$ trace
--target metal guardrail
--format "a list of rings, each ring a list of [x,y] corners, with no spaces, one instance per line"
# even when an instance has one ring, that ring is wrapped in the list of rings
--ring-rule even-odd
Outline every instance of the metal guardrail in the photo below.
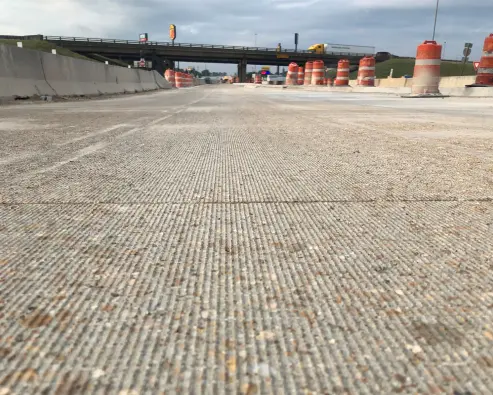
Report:
[[[126,40],[110,39],[92,38],[74,37],[52,36],[44,36],[44,40],[51,41],[63,41],[78,42],[101,43],[127,44],[149,46],[167,46],[172,47],[203,48],[226,49],[241,50],[264,51],[271,51],[276,52],[277,48],[259,47],[231,46],[223,45],[200,44],[186,43],[155,42],[154,41],[142,42],[135,40]],[[281,52],[294,52],[294,50],[286,49],[282,49]],[[304,50],[299,52],[310,52]]]
[[[116,44],[139,45],[146,47],[160,46],[169,47],[196,48],[221,49],[238,50],[244,51],[259,52],[290,53],[313,54],[313,52],[306,50],[285,49],[277,50],[277,48],[259,47],[233,46],[204,44],[181,43],[159,42],[150,41],[146,42],[141,42],[137,40],[125,40],[111,39],[93,38],[75,37],[53,36],[44,36],[43,39],[47,41],[70,42],[105,43],[110,44]],[[344,56],[362,56],[373,55],[375,54],[363,53],[326,52],[325,55]]]

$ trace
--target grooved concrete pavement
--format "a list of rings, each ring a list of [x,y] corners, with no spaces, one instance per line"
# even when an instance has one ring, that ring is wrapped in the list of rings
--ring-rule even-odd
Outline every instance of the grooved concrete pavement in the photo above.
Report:
[[[16,105],[0,108],[0,394],[144,394],[177,393],[436,394],[487,394],[493,392],[493,135],[491,101],[474,99],[408,100],[382,95],[284,91],[224,86],[205,87],[106,100]]]

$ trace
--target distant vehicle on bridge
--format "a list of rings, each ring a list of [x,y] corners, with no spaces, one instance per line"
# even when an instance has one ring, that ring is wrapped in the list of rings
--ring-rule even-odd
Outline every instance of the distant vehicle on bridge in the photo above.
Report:
[[[338,44],[314,44],[308,48],[308,51],[319,54],[341,54],[356,55],[371,56],[375,55],[375,47],[367,46],[342,45]]]

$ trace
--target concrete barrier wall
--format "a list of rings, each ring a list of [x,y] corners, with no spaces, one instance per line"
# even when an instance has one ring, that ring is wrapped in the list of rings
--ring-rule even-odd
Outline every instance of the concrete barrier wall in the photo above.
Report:
[[[170,83],[160,74],[157,71],[153,70],[152,73],[155,80],[155,82],[159,88],[164,89],[171,89],[172,87]]]
[[[451,77],[442,77],[440,80],[440,88],[464,88],[465,85],[474,84],[476,76],[453,76]],[[411,78],[388,78],[384,79],[375,79],[375,86],[386,88],[396,88],[411,87],[413,79]],[[356,85],[356,80],[351,81],[351,85]]]
[[[147,91],[161,89],[171,89],[171,85],[160,75],[156,72],[137,69],[131,69],[57,55],[5,45],[0,45],[0,97],[31,96],[41,95],[54,96],[69,96],[92,95]]]
[[[442,77],[440,80],[440,85],[439,83],[440,88],[464,88],[465,85],[469,85],[475,83],[476,76],[454,76],[452,77]]]
[[[376,79],[375,82],[375,86],[385,88],[394,88],[411,87],[412,85],[412,78],[388,78],[386,79]],[[356,81],[354,81],[354,84],[356,84]]]
[[[46,81],[41,64],[40,52],[36,51],[23,50],[19,48],[5,45],[0,45],[0,97],[26,96],[43,95],[56,95],[54,91]]]
[[[193,81],[193,86],[198,86],[205,85],[206,83],[204,79],[196,78],[194,78]]]
[[[108,90],[110,86],[115,85],[110,83],[106,84],[106,74],[105,69],[102,65],[95,62],[86,61],[47,53],[41,53],[42,66],[46,79],[55,92],[60,96],[81,95],[96,95],[104,93],[115,93],[113,88],[108,92],[103,91]]]
[[[139,69],[137,69],[143,92],[144,91],[148,91],[157,89],[157,85],[153,73],[145,70]]]
[[[109,68],[111,76],[115,78],[118,84],[122,86],[125,92],[133,93],[137,92],[141,92],[143,89],[141,83],[139,74],[137,69],[127,69],[119,67]]]

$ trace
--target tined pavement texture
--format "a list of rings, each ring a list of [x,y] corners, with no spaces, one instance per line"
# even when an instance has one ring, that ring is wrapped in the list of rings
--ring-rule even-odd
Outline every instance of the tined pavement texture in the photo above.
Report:
[[[124,395],[172,393],[313,394],[487,394],[493,392],[493,126],[491,108],[486,101],[469,99],[465,108],[458,99],[404,102],[397,98],[301,93],[225,86],[206,87],[113,99],[0,106],[0,394],[117,394]]]

